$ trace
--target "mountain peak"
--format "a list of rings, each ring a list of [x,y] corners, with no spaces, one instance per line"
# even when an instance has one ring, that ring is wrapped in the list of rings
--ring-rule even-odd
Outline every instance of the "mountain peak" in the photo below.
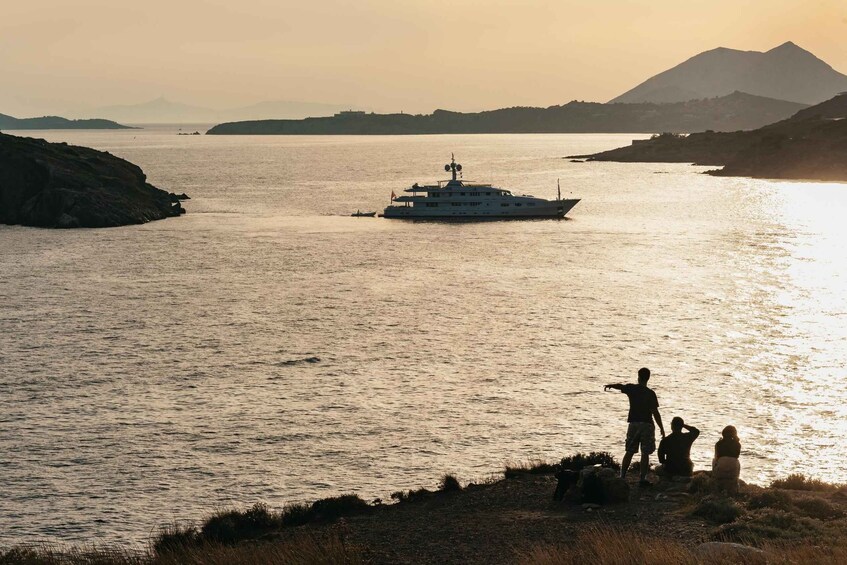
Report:
[[[847,76],[838,72],[811,53],[791,41],[786,42],[765,52],[753,51],[744,51],[719,47],[699,54],[670,69],[658,74],[616,98],[612,102],[672,102],[728,95],[736,90],[759,96],[808,104],[815,104],[830,98],[840,92],[847,90]]]

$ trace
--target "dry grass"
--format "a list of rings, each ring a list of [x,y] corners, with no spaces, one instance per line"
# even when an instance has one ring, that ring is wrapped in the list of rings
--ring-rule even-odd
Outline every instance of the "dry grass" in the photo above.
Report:
[[[516,562],[522,565],[677,565],[710,565],[727,562],[699,557],[694,548],[688,547],[677,541],[656,537],[647,537],[608,526],[599,526],[585,530],[571,545],[538,545],[516,554]],[[766,560],[769,565],[794,565],[812,563],[823,565],[842,565],[847,562],[847,546],[815,545],[812,541],[798,544],[769,544],[763,547],[764,553],[746,558],[735,556],[731,562],[738,565],[751,565]]]
[[[514,478],[520,475],[531,474],[554,474],[557,469],[555,463],[551,463],[540,459],[533,459],[525,461],[508,463],[504,471],[504,477],[507,479]]]
[[[575,542],[567,546],[536,546],[525,552],[518,554],[517,562],[523,565],[642,565],[648,563],[652,565],[697,565],[699,562],[691,551],[675,541],[655,538],[647,538],[631,532],[626,532],[610,526],[591,527],[578,535]]]
[[[233,546],[216,543],[205,543],[174,548],[165,553],[158,554],[153,551],[133,551],[109,549],[85,549],[44,546],[20,547],[0,553],[0,565],[254,565],[359,565],[364,562],[359,548],[346,544],[340,535],[323,536],[319,538],[304,533],[285,540],[261,541]]]

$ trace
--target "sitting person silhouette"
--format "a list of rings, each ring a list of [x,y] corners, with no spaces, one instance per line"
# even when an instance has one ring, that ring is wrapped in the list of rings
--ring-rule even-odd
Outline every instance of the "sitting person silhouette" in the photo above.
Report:
[[[738,480],[740,473],[740,465],[739,460],[741,447],[736,428],[730,425],[725,427],[722,432],[722,437],[715,445],[715,455],[713,461],[713,471],[712,476],[718,488],[730,494],[736,494],[738,489]]]
[[[701,433],[697,428],[685,424],[683,419],[677,416],[672,419],[671,424],[672,432],[661,440],[658,450],[658,458],[661,466],[656,469],[657,474],[663,475],[671,478],[675,476],[690,477],[693,471],[693,464],[690,458],[690,451],[693,443]],[[684,428],[689,433],[683,433]]]

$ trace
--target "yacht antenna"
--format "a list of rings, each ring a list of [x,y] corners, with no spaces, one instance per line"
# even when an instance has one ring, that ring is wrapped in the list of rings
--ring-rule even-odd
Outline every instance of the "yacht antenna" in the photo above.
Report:
[[[561,201],[561,200],[560,179],[557,179],[557,191],[558,197],[557,195],[557,200]]]
[[[455,162],[455,158],[453,153],[451,153],[451,163],[444,166],[445,171],[452,172],[452,180],[455,181],[457,180],[457,172],[462,172],[462,165]]]

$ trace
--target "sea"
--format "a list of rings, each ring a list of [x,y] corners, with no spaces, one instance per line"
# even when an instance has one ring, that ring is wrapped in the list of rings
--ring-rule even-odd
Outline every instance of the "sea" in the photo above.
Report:
[[[736,425],[742,445],[742,480],[763,485],[793,472],[844,483],[847,445],[847,184],[710,177],[694,165],[575,162],[567,157],[627,145],[641,135],[179,136],[203,127],[164,125],[135,130],[11,132],[97,148],[137,163],[156,187],[190,196],[186,216],[121,228],[64,230],[0,226],[0,546],[32,543],[144,545],[162,526],[201,519],[216,510],[265,503],[272,508],[347,493],[388,501],[395,490],[435,486],[447,472],[465,483],[490,479],[510,465],[592,451],[623,455],[628,399],[602,385],[634,381],[639,367],[649,367],[666,426],[675,415],[702,430],[691,452],[696,468],[708,468],[722,427]],[[466,178],[545,198],[581,198],[565,220],[440,223],[350,217],[354,211],[380,211],[407,186],[441,179],[453,153]]]

